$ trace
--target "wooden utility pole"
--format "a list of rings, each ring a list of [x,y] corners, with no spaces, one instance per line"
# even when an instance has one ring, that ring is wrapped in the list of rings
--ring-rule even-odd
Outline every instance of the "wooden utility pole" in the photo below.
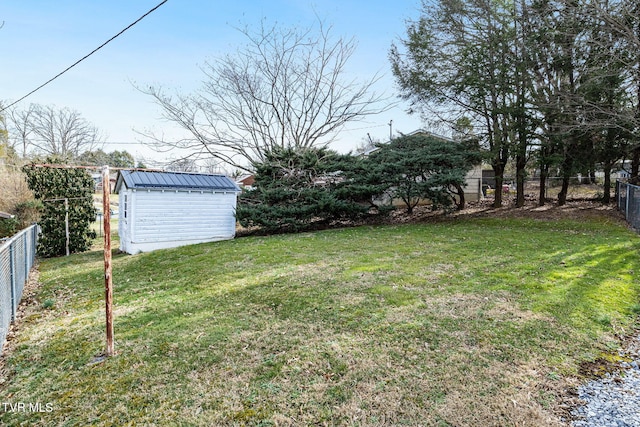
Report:
[[[104,257],[105,279],[105,298],[106,320],[106,349],[105,356],[110,357],[114,355],[113,324],[113,296],[111,243],[110,220],[110,179],[108,166],[103,166],[102,173],[103,199],[103,220],[104,242]]]
[[[69,221],[69,199],[65,197],[64,201],[65,211],[65,225],[66,247],[66,256],[68,257],[70,254],[70,248],[69,250],[70,242]]]

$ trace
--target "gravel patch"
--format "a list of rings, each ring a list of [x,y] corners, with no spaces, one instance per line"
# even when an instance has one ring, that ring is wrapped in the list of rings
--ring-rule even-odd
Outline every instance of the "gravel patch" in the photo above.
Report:
[[[603,378],[591,381],[578,388],[578,397],[584,404],[574,409],[571,413],[574,419],[570,426],[575,427],[640,427],[640,335],[630,341],[625,351],[620,352],[620,356],[632,360],[619,363],[620,370],[606,374]]]

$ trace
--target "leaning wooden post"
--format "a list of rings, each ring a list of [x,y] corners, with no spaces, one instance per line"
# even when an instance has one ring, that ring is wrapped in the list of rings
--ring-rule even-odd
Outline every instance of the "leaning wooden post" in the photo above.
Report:
[[[114,355],[113,324],[113,312],[112,269],[111,246],[110,217],[110,179],[108,166],[103,166],[102,173],[103,199],[103,220],[104,242],[104,257],[105,279],[105,298],[106,320],[106,350],[105,354],[108,358]]]

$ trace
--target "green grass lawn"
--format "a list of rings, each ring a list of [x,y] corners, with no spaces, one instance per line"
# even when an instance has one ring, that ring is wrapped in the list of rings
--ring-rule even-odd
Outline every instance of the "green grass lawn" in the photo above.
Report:
[[[52,408],[51,412],[0,412],[1,425],[83,426],[166,425],[218,425],[277,426],[324,425],[525,426],[558,425],[566,388],[578,384],[580,363],[597,359],[617,348],[619,336],[634,330],[639,307],[640,238],[623,224],[606,218],[574,221],[478,218],[416,225],[364,227],[268,237],[250,237],[131,256],[114,255],[116,356],[101,363],[90,363],[104,348],[104,295],[102,251],[41,261],[40,286],[7,355],[0,390],[3,402],[39,402]]]

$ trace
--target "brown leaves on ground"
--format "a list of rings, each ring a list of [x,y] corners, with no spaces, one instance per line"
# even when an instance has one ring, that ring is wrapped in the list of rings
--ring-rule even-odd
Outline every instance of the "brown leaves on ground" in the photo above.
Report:
[[[498,208],[493,207],[493,199],[487,199],[476,202],[467,203],[467,207],[463,210],[447,214],[440,211],[431,211],[430,206],[417,206],[411,216],[401,209],[392,213],[390,223],[404,223],[438,221],[454,219],[480,217],[509,218],[527,218],[544,220],[609,218],[616,221],[624,221],[624,217],[617,209],[616,204],[606,204],[593,200],[571,200],[561,207],[554,203],[548,203],[541,207],[535,202],[528,202],[522,207],[515,207],[507,197],[502,207]]]

